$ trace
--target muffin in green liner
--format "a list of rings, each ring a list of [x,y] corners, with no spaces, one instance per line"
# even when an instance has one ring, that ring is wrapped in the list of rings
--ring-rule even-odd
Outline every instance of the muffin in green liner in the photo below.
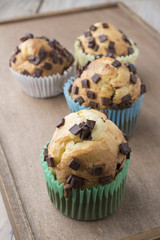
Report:
[[[67,216],[79,220],[95,220],[103,218],[114,212],[120,205],[124,197],[127,172],[130,160],[130,154],[131,150],[122,133],[116,126],[114,123],[107,119],[106,115],[95,110],[83,110],[76,113],[72,113],[68,115],[63,119],[58,122],[56,130],[51,141],[48,146],[45,146],[41,153],[41,161],[44,173],[50,199],[54,204],[58,210]]]
[[[75,53],[77,60],[78,65],[82,66],[86,64],[88,61],[92,61],[96,58],[105,57],[107,56],[115,58],[119,61],[121,61],[125,63],[128,62],[135,64],[137,58],[139,53],[139,51],[135,43],[130,39],[120,30],[119,30],[114,26],[110,23],[106,23],[98,22],[93,25],[91,25],[87,31],[82,35],[77,38],[74,44]]]

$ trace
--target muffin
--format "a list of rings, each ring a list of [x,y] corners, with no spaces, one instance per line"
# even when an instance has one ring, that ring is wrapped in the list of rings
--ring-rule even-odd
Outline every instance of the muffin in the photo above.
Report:
[[[43,167],[49,195],[51,200],[62,213],[72,218],[80,220],[94,220],[102,218],[114,212],[119,206],[123,199],[125,190],[125,182],[130,159],[130,155],[131,149],[128,144],[125,136],[112,121],[108,120],[105,114],[93,109],[91,110],[83,110],[75,113],[71,113],[64,118],[58,121],[56,129],[50,142],[43,150],[41,156],[41,162]]]
[[[85,65],[87,61],[92,61],[96,58],[103,57],[111,57],[116,59],[120,61],[133,63],[134,64],[138,55],[139,51],[134,42],[130,39],[120,30],[119,30],[114,26],[110,23],[105,23],[99,22],[92,25],[89,28],[83,35],[79,36],[75,42],[74,46],[75,50],[75,54],[77,58],[77,64],[81,66]]]
[[[136,73],[136,67],[132,64],[128,62],[126,64],[112,58],[107,57],[105,58],[100,58],[93,61],[82,69],[82,67],[79,69],[77,78],[72,78],[65,84],[64,89],[64,93],[69,107],[72,112],[78,111],[85,108],[91,108],[101,110],[99,111],[106,110],[108,113],[108,118],[114,122],[121,130],[127,134],[127,136],[131,136],[134,131],[136,126],[141,104],[143,98],[143,94],[146,92],[146,88]]]
[[[60,94],[63,90],[63,86],[65,81],[73,74],[74,68],[74,56],[55,39],[50,40],[46,37],[35,37],[31,34],[27,34],[19,40],[21,40],[21,43],[15,49],[13,54],[10,59],[10,67],[11,71],[20,84],[22,88],[28,95],[41,98],[54,96]]]

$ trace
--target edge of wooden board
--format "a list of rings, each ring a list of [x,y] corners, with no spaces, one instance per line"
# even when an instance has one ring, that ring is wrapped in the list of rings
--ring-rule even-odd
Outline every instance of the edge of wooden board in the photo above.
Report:
[[[21,239],[28,240],[34,240],[33,234],[25,212],[18,192],[12,175],[8,164],[4,153],[1,144],[0,147],[0,191],[1,191],[4,202],[14,233],[16,240],[23,240]]]
[[[16,239],[17,240],[27,239],[28,240],[35,240],[29,223],[25,212],[19,195],[13,178],[8,164],[1,146],[0,144],[0,188],[2,195],[11,223]],[[130,9],[122,3],[118,2],[108,3],[102,4],[86,7],[78,8],[67,10],[53,12],[36,14],[29,16],[22,17],[16,18],[12,18],[5,20],[0,21],[0,24],[12,23],[22,21],[32,20],[45,17],[57,16],[86,11],[90,11],[98,9],[113,7],[118,7],[130,15],[146,29],[152,32],[156,38],[159,38],[160,33],[153,28],[143,20],[139,17]],[[160,239],[160,226],[155,228],[151,229],[127,237],[120,240],[156,240]]]

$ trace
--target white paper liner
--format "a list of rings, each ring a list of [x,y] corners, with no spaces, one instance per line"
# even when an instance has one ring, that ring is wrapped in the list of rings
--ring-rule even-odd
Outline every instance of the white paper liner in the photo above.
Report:
[[[84,66],[87,62],[88,61],[92,61],[96,58],[95,57],[94,55],[87,54],[83,52],[80,46],[79,39],[79,38],[75,41],[74,45],[75,53],[75,55],[77,59],[77,64],[81,66]],[[139,53],[139,51],[135,44],[134,43],[130,38],[129,40],[131,43],[131,47],[132,47],[134,51],[133,54],[132,54],[125,56],[118,57],[116,58],[118,61],[125,62],[123,63],[129,62],[133,64],[135,64],[137,58]]]
[[[38,77],[26,76],[15,71],[10,67],[10,69],[12,73],[15,78],[19,83],[23,91],[30,96],[37,98],[44,98],[56,96],[61,93],[63,92],[63,88],[64,84],[68,79],[69,78],[74,75],[74,72],[76,68],[76,61],[74,61],[74,62],[68,69],[64,71],[63,75],[61,75],[58,73],[51,76],[43,77]]]

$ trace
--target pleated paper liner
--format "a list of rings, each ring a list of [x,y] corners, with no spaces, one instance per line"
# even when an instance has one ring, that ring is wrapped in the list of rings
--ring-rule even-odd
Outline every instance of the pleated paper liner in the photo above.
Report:
[[[77,64],[81,66],[84,66],[88,61],[92,61],[96,58],[95,57],[94,55],[87,54],[83,52],[81,47],[80,46],[79,40],[76,40],[74,44],[75,55],[77,59]],[[137,57],[138,57],[139,51],[138,49],[132,40],[130,38],[131,46],[132,47],[134,52],[132,54],[125,56],[118,56],[116,59],[119,61],[126,63],[127,62],[131,62],[129,63],[135,64]]]
[[[91,189],[86,188],[86,186],[83,190],[77,189],[71,191],[68,198],[64,198],[64,191],[63,184],[59,184],[52,173],[52,172],[48,167],[43,155],[44,148],[41,153],[41,161],[45,177],[49,197],[52,202],[60,212],[69,217],[79,220],[84,220],[88,221],[101,219],[113,213],[120,205],[123,200],[125,191],[126,177],[130,161],[130,159],[127,159],[123,169],[116,177],[112,182],[106,185],[99,185],[96,187],[91,187]]]
[[[143,99],[143,95],[141,95],[141,97],[129,108],[124,109],[122,110],[118,110],[106,109],[106,110],[108,114],[108,119],[115,123],[121,130],[123,132],[129,137],[133,134],[136,128],[137,123],[141,106],[142,101]],[[72,77],[65,83],[64,88],[64,94],[69,108],[71,112],[75,112],[79,111],[83,109],[90,109],[90,107],[87,108],[85,105],[81,105],[77,102],[74,101],[74,99],[72,99],[68,91],[70,86],[71,84],[72,86],[74,79],[75,81],[75,77]]]
[[[76,66],[76,60],[69,68],[64,71],[63,75],[61,75],[58,73],[51,76],[41,77],[37,77],[27,76],[19,73],[15,71],[10,67],[10,69],[14,77],[18,82],[23,91],[30,96],[37,98],[46,98],[56,96],[61,93],[63,92],[63,87],[65,82],[72,76],[73,76]]]

